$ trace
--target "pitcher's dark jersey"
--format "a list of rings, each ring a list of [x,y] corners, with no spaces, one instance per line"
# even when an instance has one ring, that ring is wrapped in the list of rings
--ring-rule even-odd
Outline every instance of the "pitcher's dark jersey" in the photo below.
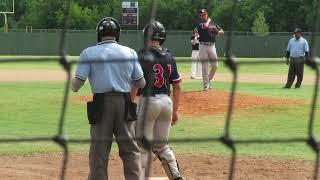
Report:
[[[210,42],[215,43],[216,39],[215,35],[213,36],[210,35],[208,31],[208,27],[206,27],[204,23],[199,23],[196,27],[197,32],[198,32],[200,37],[199,38],[200,43],[203,42]],[[219,30],[221,30],[221,27],[216,24],[215,23],[211,21],[209,24],[210,25],[214,25]]]
[[[143,49],[138,54],[139,61],[145,76],[146,81],[146,85],[144,89],[139,89],[138,94],[139,95],[143,94],[143,96],[153,96],[156,94],[170,94],[170,84],[179,83],[182,81],[178,72],[176,62],[172,55],[168,50],[155,47],[152,47],[147,50]]]

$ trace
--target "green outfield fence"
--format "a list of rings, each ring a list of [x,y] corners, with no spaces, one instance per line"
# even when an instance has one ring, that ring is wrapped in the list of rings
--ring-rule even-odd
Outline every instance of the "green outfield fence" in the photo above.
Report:
[[[252,138],[244,139],[240,139],[237,136],[231,137],[231,130],[232,118],[234,107],[235,92],[237,91],[238,79],[238,68],[241,66],[250,66],[258,64],[277,64],[284,63],[276,60],[246,61],[237,62],[236,58],[242,56],[257,55],[252,52],[255,46],[261,47],[268,47],[273,49],[262,49],[258,51],[266,53],[262,57],[274,57],[268,54],[286,45],[290,33],[279,35],[275,39],[271,36],[260,38],[246,35],[238,36],[233,34],[234,24],[234,20],[237,16],[237,11],[240,0],[234,0],[232,10],[230,15],[229,28],[231,31],[227,32],[223,43],[218,40],[218,46],[223,47],[225,51],[219,50],[224,53],[226,57],[223,62],[230,70],[233,78],[231,85],[228,108],[224,128],[224,132],[218,136],[213,136],[194,138],[189,138],[169,139],[170,143],[188,143],[219,142],[226,146],[231,152],[228,177],[229,180],[236,179],[235,175],[238,151],[238,145],[271,144],[276,144],[289,145],[293,143],[299,143],[304,144],[312,149],[315,156],[313,173],[312,175],[314,180],[319,179],[320,144],[318,139],[315,135],[315,115],[319,89],[319,67],[316,62],[314,57],[319,51],[319,38],[316,33],[310,33],[309,37],[310,44],[312,48],[311,55],[304,64],[313,70],[315,78],[314,89],[311,100],[310,115],[304,119],[308,122],[308,131],[306,135],[302,137],[278,138],[271,139],[267,137],[259,139]],[[67,169],[68,158],[70,157],[69,146],[71,144],[89,143],[93,141],[104,141],[113,139],[68,139],[64,133],[66,118],[65,114],[69,97],[71,73],[71,67],[78,63],[76,60],[70,61],[66,55],[81,52],[71,52],[85,47],[90,43],[95,44],[95,35],[91,32],[86,32],[85,35],[79,32],[70,33],[66,31],[70,14],[70,8],[71,0],[68,0],[68,5],[65,11],[65,28],[61,32],[45,33],[33,33],[11,32],[7,34],[1,34],[1,48],[6,47],[9,52],[10,48],[16,49],[14,45],[19,44],[18,54],[24,52],[26,48],[30,52],[39,52],[46,49],[50,49],[53,55],[58,54],[60,58],[57,62],[63,67],[67,76],[66,79],[63,100],[58,120],[57,134],[53,136],[26,138],[6,138],[0,137],[0,144],[15,143],[19,143],[23,142],[28,143],[45,142],[49,143],[53,142],[60,146],[64,153],[61,167],[57,167],[57,171],[60,171],[60,179],[64,180]],[[184,48],[186,52],[190,52],[189,43],[189,33],[172,32],[175,39],[169,34],[169,39],[167,44],[171,49],[180,48]],[[315,6],[316,15],[314,19],[312,32],[319,32],[320,28],[320,0],[317,0]],[[0,64],[5,63],[34,62],[40,62],[30,57],[29,59],[14,59],[0,60]],[[125,39],[126,32],[123,32],[122,43],[132,43],[131,47],[138,48],[142,45],[137,44],[134,40],[135,33],[128,33],[133,39]],[[151,152],[150,146],[151,142],[144,138],[138,140],[144,144]],[[156,10],[156,0],[152,0],[152,12]],[[181,63],[190,63],[190,59],[185,58]],[[151,13],[150,19],[154,20],[156,16],[155,13]],[[55,61],[51,58],[44,58],[43,61]],[[45,44],[50,44],[50,48],[42,48]],[[107,63],[98,60],[90,63]],[[249,54],[242,54],[242,49],[247,51]],[[250,45],[250,40],[258,44]],[[269,42],[274,39],[279,40],[276,42]],[[281,49],[277,56],[282,55]],[[117,61],[107,61],[114,64]],[[188,55],[187,54],[177,54],[180,56]],[[88,38],[88,42],[81,41]],[[82,44],[78,46],[74,45],[76,43]],[[119,139],[122,141],[127,141],[127,139]],[[8,38],[3,42],[3,37]],[[17,55],[13,50],[12,54]],[[47,51],[44,55],[49,55]],[[151,163],[151,157],[148,162]],[[33,38],[37,39],[32,42]]]
[[[0,55],[58,55],[59,37],[62,30],[56,29],[35,29],[27,31],[23,29],[12,29],[7,33],[0,32]],[[286,47],[289,39],[293,33],[287,32],[272,32],[265,36],[257,36],[250,32],[233,32],[233,38],[232,51],[239,57],[283,57],[286,51]],[[83,49],[90,45],[94,45],[96,42],[96,35],[94,30],[68,30],[66,36],[66,49],[69,55],[75,56],[80,54]],[[191,56],[191,42],[190,44],[191,31],[168,31],[168,38],[164,45],[173,52],[175,56],[184,57]],[[142,48],[142,32],[133,30],[123,30],[120,39],[120,43],[130,47],[138,51]],[[224,56],[226,51],[225,48],[228,32],[226,32],[226,37],[218,37],[216,45],[218,56]],[[309,32],[304,33],[304,37],[310,42],[311,33]],[[316,33],[316,41],[320,42],[320,33]],[[320,52],[317,52],[317,56],[320,56]],[[319,45],[315,49],[320,49]]]

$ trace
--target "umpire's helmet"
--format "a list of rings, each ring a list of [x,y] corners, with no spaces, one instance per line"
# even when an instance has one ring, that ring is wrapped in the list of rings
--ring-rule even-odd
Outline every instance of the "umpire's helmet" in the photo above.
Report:
[[[120,24],[113,18],[111,17],[106,17],[99,21],[99,22],[96,28],[97,34],[98,43],[99,42],[101,42],[101,38],[104,36],[111,36],[115,37],[117,42],[119,41],[120,34],[121,28]]]
[[[160,42],[160,45],[162,45],[166,39],[166,31],[164,26],[160,22],[156,21],[155,22],[148,24],[144,27],[143,31],[144,37],[144,41],[149,40],[156,40]]]

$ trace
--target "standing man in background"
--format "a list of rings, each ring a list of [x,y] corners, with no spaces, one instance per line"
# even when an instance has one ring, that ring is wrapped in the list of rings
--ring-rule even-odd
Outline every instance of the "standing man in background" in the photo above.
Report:
[[[288,73],[287,82],[285,86],[282,88],[291,88],[292,85],[295,79],[295,76],[297,76],[297,80],[295,86],[295,88],[300,88],[303,79],[304,67],[305,58],[309,56],[309,46],[307,41],[301,36],[302,32],[301,28],[296,28],[294,31],[294,37],[289,40],[287,48],[286,59],[286,64],[289,65],[289,69]]]
[[[200,67],[199,69],[200,65],[199,59],[200,61],[199,54],[199,35],[197,31],[195,30],[194,30],[191,37],[192,52],[191,57],[192,62],[191,65],[191,79],[195,79],[197,76],[197,74],[201,74],[202,72],[201,68]]]
[[[90,133],[91,135],[91,142],[89,156],[89,180],[107,180],[108,176],[107,172],[109,155],[114,134],[119,148],[119,155],[123,161],[124,175],[126,180],[141,180],[141,154],[135,138],[135,132],[133,123],[128,117],[128,105],[130,100],[130,85],[140,88],[144,88],[145,83],[143,72],[139,63],[137,55],[135,51],[127,47],[118,44],[120,33],[120,24],[114,19],[110,17],[106,17],[101,20],[96,27],[98,42],[96,46],[90,47],[83,50],[80,56],[80,60],[76,71],[75,76],[72,80],[72,91],[77,92],[88,77],[93,95],[93,101],[91,105],[88,104],[88,118],[91,125]]]
[[[224,35],[224,30],[220,27],[209,18],[208,17],[208,13],[206,9],[200,9],[199,12],[199,17],[201,22],[195,27],[197,27],[196,29],[200,37],[199,36],[200,46],[199,55],[202,62],[203,90],[207,90],[211,89],[211,81],[214,77],[218,66],[217,55],[215,45],[216,37],[217,35],[221,36]],[[208,60],[211,66],[211,67],[209,75],[208,74]]]
[[[137,126],[136,132],[139,139],[144,137],[151,142],[151,149],[161,162],[164,170],[170,180],[181,180],[183,179],[180,173],[179,166],[173,151],[168,144],[168,140],[171,126],[178,122],[178,111],[180,95],[180,86],[181,78],[178,72],[176,62],[171,52],[161,46],[166,39],[166,31],[164,26],[160,22],[156,21],[145,26],[143,30],[145,48],[139,52],[139,61],[142,67],[146,81],[146,86],[142,89],[138,90],[138,94],[141,98],[139,104]],[[142,166],[143,179],[147,179],[148,171],[148,152],[141,143],[140,149],[142,156],[141,160]],[[131,93],[136,95],[137,89],[132,88]],[[172,100],[170,96],[170,85],[172,85]]]

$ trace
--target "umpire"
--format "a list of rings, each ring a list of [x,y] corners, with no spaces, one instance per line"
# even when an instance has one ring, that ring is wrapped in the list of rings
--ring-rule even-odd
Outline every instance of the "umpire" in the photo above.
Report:
[[[92,47],[87,48],[83,50],[80,56],[80,60],[76,71],[75,76],[72,80],[72,91],[77,92],[88,77],[93,95],[93,100],[92,104],[88,103],[88,118],[91,125],[90,133],[92,138],[89,155],[89,162],[90,170],[88,180],[107,180],[108,176],[107,172],[109,155],[112,143],[113,133],[115,137],[119,148],[119,155],[123,161],[124,175],[127,180],[140,180],[141,168],[141,162],[140,164],[141,154],[137,142],[132,138],[135,138],[135,134],[133,122],[128,120],[128,103],[130,88],[132,84],[139,88],[143,88],[145,84],[145,79],[135,51],[127,47],[118,44],[120,33],[120,24],[114,19],[110,17],[106,17],[99,22],[96,29],[97,31],[98,44]],[[107,63],[105,61],[113,61]]]
[[[288,65],[290,64],[288,73],[287,82],[285,86],[282,88],[291,88],[292,85],[295,79],[295,76],[297,76],[297,81],[295,85],[295,88],[300,88],[303,78],[304,64],[305,58],[309,56],[309,49],[308,42],[301,36],[302,32],[300,28],[296,28],[294,31],[294,37],[289,40],[287,48],[286,59],[286,64]]]

